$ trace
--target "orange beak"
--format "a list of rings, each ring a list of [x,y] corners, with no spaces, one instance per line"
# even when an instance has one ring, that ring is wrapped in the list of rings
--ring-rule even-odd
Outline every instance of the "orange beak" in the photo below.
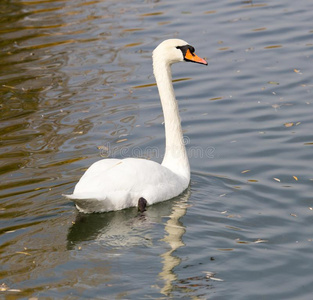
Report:
[[[202,64],[207,65],[208,65],[207,61],[198,56],[194,53],[191,53],[191,52],[188,48],[186,52],[184,59],[185,57],[185,60],[193,62]]]

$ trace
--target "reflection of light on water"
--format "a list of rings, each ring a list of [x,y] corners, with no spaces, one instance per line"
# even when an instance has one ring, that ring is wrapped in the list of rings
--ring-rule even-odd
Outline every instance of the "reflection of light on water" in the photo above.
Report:
[[[180,222],[180,218],[186,214],[187,206],[188,208],[187,202],[190,195],[190,191],[188,189],[187,191],[178,202],[174,205],[171,213],[168,220],[165,225],[165,230],[167,234],[163,240],[170,246],[170,250],[162,254],[161,256],[163,260],[163,268],[159,275],[165,282],[164,286],[161,290],[161,293],[167,295],[172,291],[172,282],[176,280],[177,278],[176,274],[172,270],[181,263],[181,259],[173,254],[176,250],[184,245],[182,238],[186,230],[182,223]]]

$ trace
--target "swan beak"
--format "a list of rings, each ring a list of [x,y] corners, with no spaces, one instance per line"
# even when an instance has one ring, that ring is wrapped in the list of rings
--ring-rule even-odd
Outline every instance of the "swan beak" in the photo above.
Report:
[[[184,59],[187,61],[189,61],[201,64],[208,65],[207,61],[202,58],[198,56],[194,53],[190,53],[192,52],[188,49],[187,49]]]

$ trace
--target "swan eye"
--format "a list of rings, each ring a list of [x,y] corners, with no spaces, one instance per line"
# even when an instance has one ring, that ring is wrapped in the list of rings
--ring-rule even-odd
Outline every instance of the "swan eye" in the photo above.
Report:
[[[183,45],[185,46],[177,46],[176,48],[181,50],[183,54],[184,58],[188,50],[191,52],[192,55],[195,51],[195,48],[193,46],[187,45]]]
[[[181,50],[184,58],[186,60],[187,53],[192,55],[193,57],[195,54],[194,55],[195,49],[193,46],[189,45],[185,45],[183,46],[177,46],[176,48]]]
[[[194,52],[195,52],[195,48],[189,45],[186,45],[182,46],[177,46],[176,48],[181,50],[185,61],[193,62],[207,65],[207,62],[203,59],[197,56]]]

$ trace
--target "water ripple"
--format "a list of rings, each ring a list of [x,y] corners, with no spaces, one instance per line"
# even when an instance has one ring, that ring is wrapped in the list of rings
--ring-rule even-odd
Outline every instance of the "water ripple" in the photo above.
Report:
[[[91,1],[25,1],[0,3],[0,94],[0,179],[0,247],[1,257],[0,282],[15,290],[16,297],[101,298],[104,294],[110,298],[140,298],[293,299],[308,299],[312,293],[311,262],[312,234],[310,225],[313,217],[311,160],[313,139],[311,122],[312,4],[305,0],[268,2],[234,1],[184,1],[178,5],[173,1],[117,2]],[[86,216],[78,214],[73,204],[60,195],[70,193],[86,167],[102,157],[117,157],[138,156],[161,161],[164,154],[164,129],[162,113],[152,72],[151,51],[162,40],[173,37],[183,38],[195,46],[198,54],[209,61],[208,67],[182,64],[173,66],[173,81],[180,109],[185,139],[191,167],[191,184],[186,193],[175,199],[151,207],[142,215],[135,210]]]

